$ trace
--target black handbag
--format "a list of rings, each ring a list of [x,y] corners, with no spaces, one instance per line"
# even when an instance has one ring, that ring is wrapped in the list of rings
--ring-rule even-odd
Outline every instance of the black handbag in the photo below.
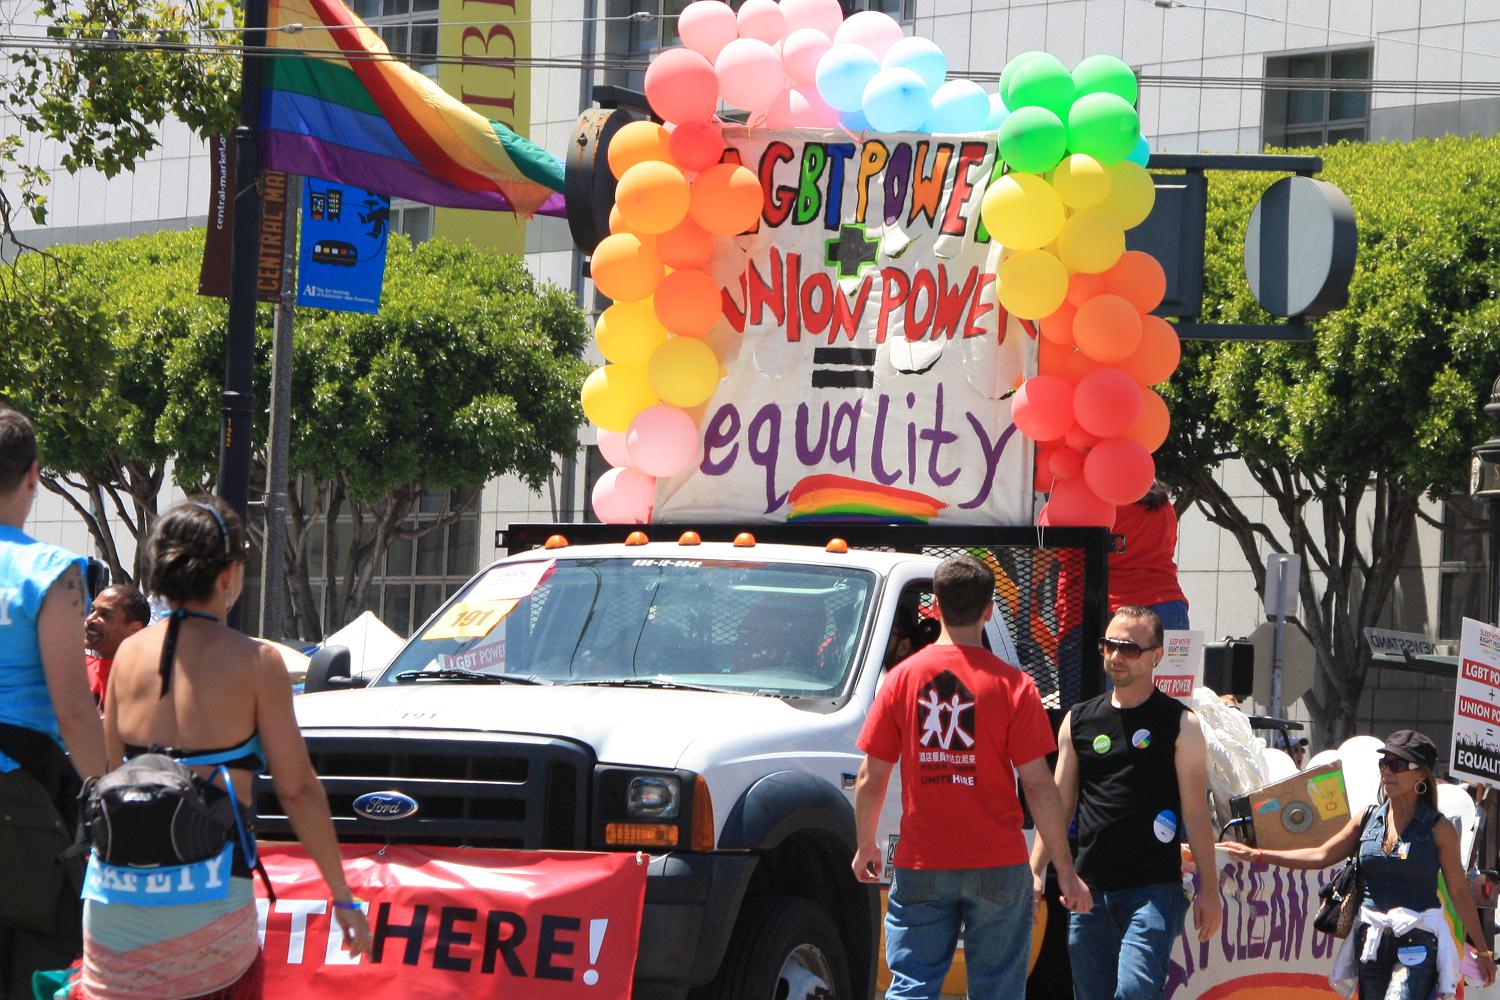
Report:
[[[1321,902],[1314,919],[1314,927],[1317,931],[1339,938],[1346,938],[1354,927],[1366,892],[1366,888],[1359,861],[1359,840],[1345,863],[1319,892]],[[1361,837],[1375,807],[1371,806],[1367,809],[1360,826]]]

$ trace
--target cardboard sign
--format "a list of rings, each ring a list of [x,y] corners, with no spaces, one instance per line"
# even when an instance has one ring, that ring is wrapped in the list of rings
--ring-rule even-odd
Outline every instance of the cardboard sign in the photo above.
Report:
[[[272,905],[256,880],[267,998],[349,1000],[437,1000],[448,997],[625,1000],[630,996],[646,881],[646,867],[633,853],[529,852],[389,845],[343,847],[344,867],[353,895],[364,902],[373,936],[372,954],[353,959],[344,951],[321,874],[299,845],[263,844],[261,853],[279,898]]]
[[[806,521],[828,519],[915,523],[1018,524],[1032,521],[1031,448],[1011,422],[1009,396],[1036,363],[1035,326],[1008,317],[997,301],[996,272],[1002,250],[983,232],[978,208],[997,159],[993,140],[903,134],[855,137],[843,132],[780,132],[726,127],[727,153],[758,173],[767,196],[758,229],[731,242],[708,267],[724,288],[724,316],[708,337],[728,373],[703,411],[701,463],[658,486],[654,516],[661,521],[718,520]]]
[[[369,313],[379,312],[390,220],[390,197],[311,177],[304,180],[297,299],[299,305],[335,310]]]
[[[464,597],[469,601],[520,600],[530,596],[555,570],[556,560],[550,560],[530,561],[502,564],[487,570]]]
[[[1455,707],[1449,770],[1452,777],[1500,787],[1500,629],[1465,617],[1462,624],[1459,667],[1455,687]]]
[[[1204,635],[1203,631],[1187,630],[1165,630],[1163,639],[1164,655],[1153,674],[1156,686],[1168,695],[1186,704],[1190,703],[1193,690],[1203,684],[1204,655],[1203,651]]]

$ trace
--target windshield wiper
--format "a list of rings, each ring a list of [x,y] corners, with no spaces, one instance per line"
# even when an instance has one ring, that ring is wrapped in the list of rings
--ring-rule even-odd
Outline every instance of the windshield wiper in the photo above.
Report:
[[[539,685],[553,683],[531,675],[505,674],[491,674],[459,668],[446,668],[444,669],[424,671],[419,670],[407,671],[395,675],[395,681],[399,683],[427,680],[446,680],[473,683],[508,684]]]
[[[721,693],[746,693],[732,689],[677,682],[662,678],[642,677],[630,677],[628,678],[598,679],[571,681],[568,686],[637,687],[642,688],[688,690]]]

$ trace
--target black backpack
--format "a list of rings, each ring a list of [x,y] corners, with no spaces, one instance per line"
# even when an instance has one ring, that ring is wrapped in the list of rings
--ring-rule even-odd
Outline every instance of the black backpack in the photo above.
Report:
[[[236,827],[232,795],[209,781],[197,777],[187,767],[165,755],[149,753],[136,756],[91,785],[84,808],[84,820],[97,857],[108,864],[135,867],[177,866],[206,860],[219,854]]]

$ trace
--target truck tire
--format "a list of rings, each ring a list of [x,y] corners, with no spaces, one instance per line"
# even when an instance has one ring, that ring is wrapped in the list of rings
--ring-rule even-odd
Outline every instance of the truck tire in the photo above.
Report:
[[[799,897],[773,896],[747,899],[740,914],[718,975],[707,992],[709,1000],[852,1000],[844,945],[830,916],[816,903]]]

